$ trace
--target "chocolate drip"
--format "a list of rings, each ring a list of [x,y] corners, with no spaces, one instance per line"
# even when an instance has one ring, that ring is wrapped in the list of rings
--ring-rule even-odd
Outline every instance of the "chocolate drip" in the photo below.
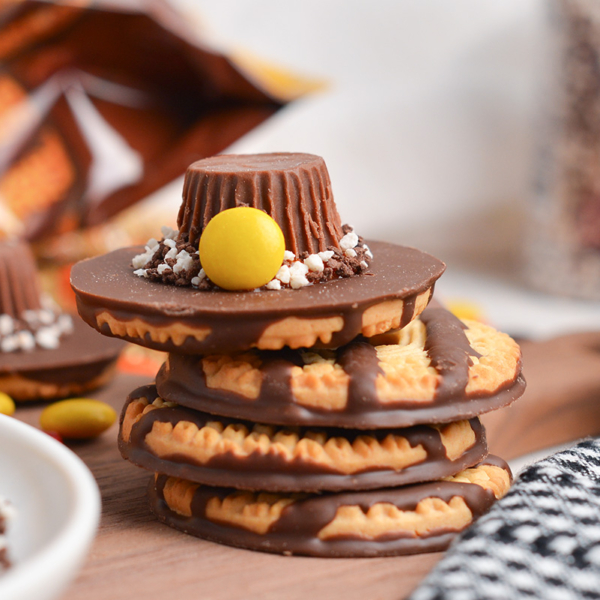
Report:
[[[391,434],[406,438],[412,447],[423,446],[428,457],[420,463],[395,471],[387,467],[374,467],[346,475],[337,469],[296,458],[290,461],[269,453],[256,452],[243,459],[231,453],[223,453],[202,463],[176,453],[161,457],[155,455],[145,441],[155,422],[176,424],[181,421],[194,423],[199,429],[216,417],[197,411],[179,407],[157,409],[148,412],[132,427],[130,439],[127,443],[119,436],[119,445],[122,455],[135,464],[149,470],[209,485],[268,491],[325,491],[371,489],[433,480],[449,476],[482,460],[487,452],[485,432],[477,417],[469,421],[477,441],[456,460],[448,460],[439,430],[432,427],[417,426],[402,430],[394,429],[383,429],[365,432],[332,428],[323,429],[300,427],[291,428],[302,438],[308,431],[323,432],[329,437],[344,437],[352,444],[359,435],[369,435],[381,441]],[[146,397],[151,403],[157,396],[155,386],[146,386],[133,391],[123,409],[121,424],[129,404],[137,398]],[[218,417],[225,427],[231,424],[243,424],[251,432],[254,423]]]
[[[431,360],[432,365],[440,375],[441,379],[436,392],[436,399],[442,399],[446,401],[459,400],[464,398],[467,385],[469,368],[473,364],[470,356],[481,357],[470,345],[464,331],[466,327],[458,318],[448,311],[438,306],[430,305],[420,316],[421,321],[426,325],[426,334],[425,349]]]
[[[222,155],[195,162],[187,170],[184,183],[183,200],[178,216],[179,236],[187,236],[189,243],[196,245],[204,229],[212,217],[226,209],[241,206],[251,206],[265,211],[279,224],[283,232],[287,249],[299,256],[302,252],[317,253],[332,246],[339,249],[339,241],[343,236],[340,218],[334,202],[328,171],[322,158],[310,154],[281,153],[275,154],[240,155]]]
[[[321,540],[317,536],[320,530],[333,520],[338,508],[345,505],[360,506],[365,512],[375,504],[383,502],[393,504],[401,510],[414,510],[420,500],[430,497],[437,497],[446,502],[457,496],[463,498],[476,519],[487,510],[495,500],[494,493],[475,484],[443,481],[367,492],[313,495],[298,500],[283,509],[281,516],[263,536],[225,522],[210,521],[206,517],[206,507],[209,500],[216,497],[222,499],[235,491],[231,489],[200,487],[195,491],[191,505],[192,517],[183,517],[170,510],[164,500],[163,492],[167,477],[160,474],[156,481],[151,482],[149,488],[150,507],[159,519],[176,528],[196,536],[231,545],[272,552],[302,554],[317,556],[382,556],[391,554],[414,553],[445,549],[457,532],[446,529],[433,530],[422,536],[413,536],[406,533],[390,534],[371,540],[353,536]]]
[[[380,366],[375,348],[367,342],[359,339],[337,350],[337,361],[350,378],[348,386],[348,396],[346,412],[360,414],[380,406],[376,386],[376,376],[385,374]]]
[[[0,242],[0,314],[7,314],[16,320],[27,310],[41,310],[41,297],[36,264],[32,252],[26,243],[16,240]]]
[[[400,324],[400,330],[406,326],[413,320],[415,313],[417,296],[410,296],[405,298],[403,302],[403,309],[402,316]],[[434,286],[431,287],[430,299],[433,295],[434,291]]]

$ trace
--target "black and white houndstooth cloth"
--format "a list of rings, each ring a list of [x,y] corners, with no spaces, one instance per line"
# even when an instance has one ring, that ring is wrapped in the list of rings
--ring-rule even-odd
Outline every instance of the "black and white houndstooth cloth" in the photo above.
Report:
[[[600,599],[600,440],[582,442],[573,448],[558,453],[525,469],[507,496],[497,503],[453,544],[445,556],[417,590],[410,596],[410,600],[518,600],[528,598],[554,600]]]

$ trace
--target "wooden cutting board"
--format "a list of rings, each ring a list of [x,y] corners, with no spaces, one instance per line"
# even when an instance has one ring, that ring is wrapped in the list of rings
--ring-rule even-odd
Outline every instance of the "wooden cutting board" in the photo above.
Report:
[[[100,529],[84,567],[65,595],[63,600],[114,600],[184,598],[201,598],[205,600],[237,600],[253,597],[263,600],[305,600],[309,598],[356,600],[400,600],[409,594],[443,555],[439,553],[403,557],[372,559],[325,559],[279,556],[230,548],[184,535],[157,522],[146,507],[145,491],[150,475],[121,459],[116,444],[117,429],[115,425],[98,440],[69,445],[87,464],[97,479],[102,494],[103,510]],[[509,459],[546,447],[600,433],[600,336],[599,332],[566,336],[545,342],[523,344],[524,373],[529,385],[526,394],[511,407],[484,416],[491,451]],[[113,384],[94,395],[111,404],[119,411],[127,394],[137,386],[148,382],[147,378],[119,375]],[[36,426],[43,404],[18,409],[16,417]]]

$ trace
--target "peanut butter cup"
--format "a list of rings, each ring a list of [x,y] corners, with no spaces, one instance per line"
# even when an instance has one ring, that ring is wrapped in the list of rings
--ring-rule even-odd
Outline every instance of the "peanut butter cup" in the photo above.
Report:
[[[187,170],[184,183],[183,200],[178,217],[179,238],[184,237],[189,243],[197,245],[203,230],[213,216],[226,209],[241,206],[250,206],[264,211],[272,217],[281,227],[286,243],[286,249],[298,256],[305,252],[313,254],[326,250],[330,247],[338,248],[343,235],[341,220],[334,202],[329,175],[324,160],[316,155],[296,153],[273,153],[250,155],[221,155],[195,162]]]

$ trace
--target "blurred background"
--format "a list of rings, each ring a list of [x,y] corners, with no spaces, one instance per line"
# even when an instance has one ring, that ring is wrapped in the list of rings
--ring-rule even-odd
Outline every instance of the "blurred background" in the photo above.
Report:
[[[517,336],[535,338],[600,327],[600,187],[595,180],[600,170],[594,119],[600,105],[600,16],[593,0],[393,0],[356,1],[194,0],[53,3],[6,0],[0,3],[0,217],[5,230],[32,240],[49,286],[62,304],[69,304],[68,271],[74,260],[158,236],[161,224],[174,226],[186,164],[218,152],[304,151],[322,155],[328,164],[339,212],[362,236],[415,246],[439,256],[449,267],[437,286],[437,294],[464,312],[474,314]]]

